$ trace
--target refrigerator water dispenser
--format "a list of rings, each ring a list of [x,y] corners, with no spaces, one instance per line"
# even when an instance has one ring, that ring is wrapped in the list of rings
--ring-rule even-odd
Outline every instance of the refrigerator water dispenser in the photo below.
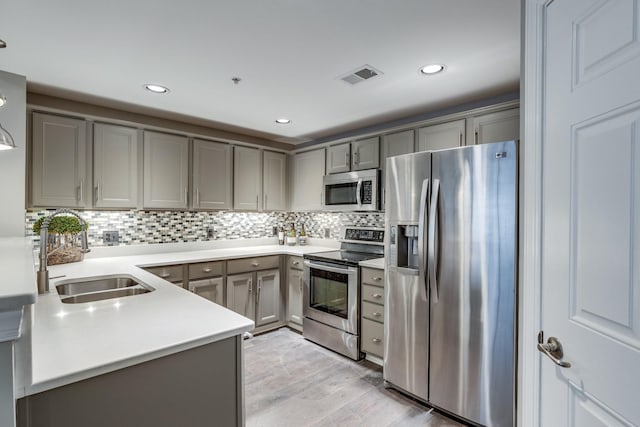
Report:
[[[418,225],[405,225],[399,224],[396,231],[396,227],[392,227],[392,238],[391,242],[392,250],[397,267],[401,268],[414,269],[418,268]]]

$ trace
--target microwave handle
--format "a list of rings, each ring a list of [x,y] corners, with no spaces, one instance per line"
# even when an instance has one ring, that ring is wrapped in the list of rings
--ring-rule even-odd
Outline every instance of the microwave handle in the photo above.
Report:
[[[360,206],[362,205],[361,191],[362,187],[362,179],[359,179],[357,184],[356,191],[356,201],[359,207]]]

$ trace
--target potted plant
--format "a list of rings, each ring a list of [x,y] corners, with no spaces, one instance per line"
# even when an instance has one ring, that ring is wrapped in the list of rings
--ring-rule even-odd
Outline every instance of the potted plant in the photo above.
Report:
[[[47,264],[52,265],[82,261],[83,255],[78,244],[78,235],[82,230],[82,226],[79,219],[73,216],[54,216],[50,221],[48,229],[47,254]],[[47,217],[40,217],[34,224],[32,228],[33,232],[39,235],[44,221]],[[88,229],[88,223],[84,220],[84,228]]]

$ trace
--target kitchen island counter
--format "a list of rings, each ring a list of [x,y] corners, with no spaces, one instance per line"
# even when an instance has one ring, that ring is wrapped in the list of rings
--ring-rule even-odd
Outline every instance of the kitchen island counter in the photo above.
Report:
[[[301,255],[305,253],[332,250],[330,246],[301,246],[258,245],[232,248],[89,258],[81,262],[50,266],[50,291],[37,297],[36,303],[27,310],[25,335],[16,345],[16,398],[27,396],[190,349],[242,334],[253,329],[253,321],[174,285],[144,270],[139,266],[152,266],[280,254]],[[83,279],[115,275],[130,276],[155,290],[150,293],[88,303],[72,304],[62,303],[55,285],[77,279]]]

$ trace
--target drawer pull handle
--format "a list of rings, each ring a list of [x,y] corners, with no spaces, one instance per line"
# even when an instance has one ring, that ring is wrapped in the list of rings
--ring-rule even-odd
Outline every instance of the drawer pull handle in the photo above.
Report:
[[[372,280],[375,281],[380,281],[383,279],[380,277],[372,277]]]
[[[213,270],[210,268],[204,268],[202,271],[205,273],[209,273]]]
[[[372,342],[377,343],[383,342],[382,341],[382,340],[378,338],[372,338]]]
[[[375,293],[371,295],[373,296],[371,297],[376,298],[381,298],[382,296],[381,294]]]
[[[376,317],[380,317],[382,314],[378,312],[373,312],[372,315]]]
[[[291,263],[294,265],[299,265],[300,262],[299,261],[295,261]]]
[[[162,273],[158,275],[160,276],[158,277],[165,279],[170,277],[172,275],[169,273]]]
[[[251,265],[254,267],[258,267],[260,264],[257,262],[253,262]]]

